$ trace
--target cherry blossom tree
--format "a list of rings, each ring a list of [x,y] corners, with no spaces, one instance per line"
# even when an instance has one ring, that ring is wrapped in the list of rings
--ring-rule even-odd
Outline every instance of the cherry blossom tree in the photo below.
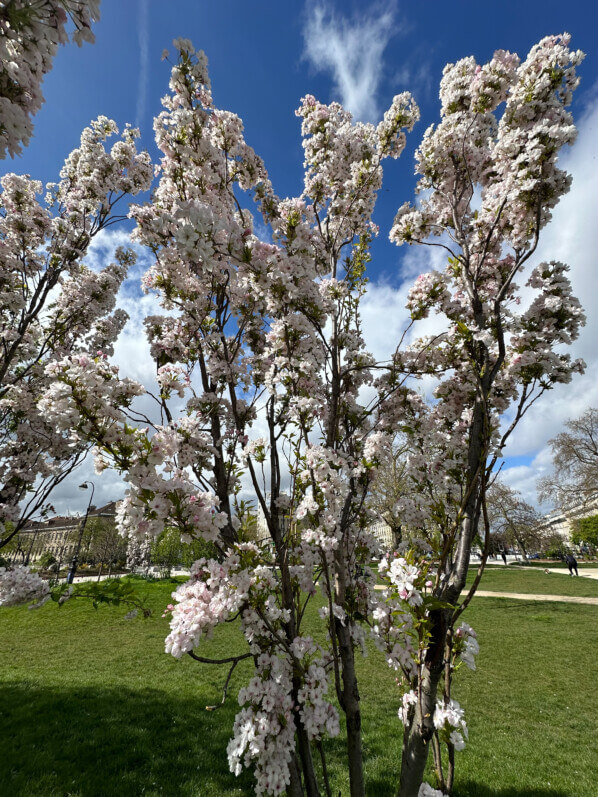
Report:
[[[584,368],[555,347],[573,341],[584,318],[561,263],[540,264],[528,276],[534,298],[520,310],[517,283],[557,200],[569,188],[569,178],[556,165],[558,150],[576,135],[567,107],[580,58],[566,36],[543,39],[524,61],[500,50],[486,66],[467,59],[446,68],[441,86],[442,122],[427,131],[416,158],[422,196],[417,207],[402,206],[390,236],[398,243],[439,246],[447,250],[447,269],[420,276],[408,299],[414,325],[432,311],[445,320],[442,333],[397,350],[390,364],[377,364],[365,348],[359,311],[375,227],[371,220],[385,158],[398,158],[419,112],[410,94],[398,95],[378,126],[355,123],[342,107],[306,96],[299,106],[305,155],[305,185],[301,197],[281,200],[271,186],[263,163],[244,140],[241,120],[213,103],[205,56],[181,39],[163,112],[155,119],[156,141],[162,155],[153,201],[133,209],[138,240],[152,251],[155,261],[143,279],[145,290],[157,292],[165,313],[146,318],[147,333],[157,368],[157,421],[139,425],[134,403],[146,388],[120,375],[104,356],[68,352],[45,367],[53,381],[37,407],[67,440],[94,442],[97,469],[113,467],[125,474],[130,488],[117,516],[123,533],[141,543],[159,536],[166,526],[177,528],[183,540],[203,539],[214,544],[219,555],[195,561],[190,580],[175,591],[167,653],[210,663],[200,649],[221,623],[238,618],[247,646],[222,661],[234,669],[240,660],[253,659],[255,672],[242,692],[227,757],[232,771],[254,767],[257,794],[330,795],[324,740],[340,732],[338,707],[345,718],[350,795],[365,795],[356,654],[371,636],[403,686],[397,697],[404,729],[400,797],[440,794],[422,781],[429,749],[433,749],[441,791],[452,789],[455,753],[468,739],[464,710],[451,694],[454,670],[462,663],[475,668],[476,632],[459,620],[473,593],[461,600],[472,542],[487,517],[485,491],[502,450],[520,418],[545,391]],[[397,432],[409,439],[407,477],[415,488],[398,502],[406,523],[422,535],[403,556],[385,558],[379,567],[387,588],[376,592],[369,566],[380,551],[368,528],[373,516],[366,503],[382,463],[389,461]],[[264,516],[271,545],[240,541],[241,503],[249,493]],[[317,642],[305,629],[305,614],[317,603],[323,631]],[[431,375],[438,381],[434,397],[427,402],[412,380]],[[250,201],[255,202],[269,236],[259,238]],[[443,770],[442,747],[449,754],[447,775]]]
[[[69,20],[75,28],[71,38],[81,47],[83,41],[94,42],[94,37],[91,29],[92,21],[99,21],[99,0],[38,0],[32,3],[21,0],[9,0],[0,5],[0,159],[6,157],[6,152],[12,157],[22,152],[22,145],[28,145],[33,129],[32,118],[40,109],[44,101],[41,86],[44,75],[50,71],[59,45],[69,42],[67,27]]]
[[[416,673],[408,679],[416,698],[406,711],[400,797],[415,795],[421,781],[429,747],[438,729],[436,701],[439,688],[444,679],[443,707],[450,707],[451,664],[455,624],[472,594],[459,604],[466,577],[471,546],[486,511],[486,488],[505,444],[527,409],[546,391],[584,369],[582,361],[573,361],[560,348],[576,338],[584,317],[578,301],[572,295],[565,264],[554,262],[542,263],[524,276],[524,268],[536,249],[540,234],[560,197],[570,188],[570,177],[556,165],[559,148],[574,141],[576,132],[567,107],[578,81],[575,71],[584,54],[569,50],[569,35],[544,38],[521,63],[516,55],[499,50],[485,66],[468,57],[445,68],[441,84],[442,122],[427,129],[416,157],[421,197],[417,206],[402,205],[390,235],[397,243],[441,247],[448,257],[445,271],[420,275],[408,299],[413,319],[420,319],[433,311],[446,317],[447,329],[434,340],[418,341],[395,357],[395,370],[386,378],[391,388],[403,373],[417,371],[438,376],[434,402],[425,404],[412,394],[394,397],[410,410],[412,434],[425,440],[427,449],[440,456],[415,457],[413,465],[423,484],[434,482],[444,495],[450,495],[451,522],[444,528],[435,553],[439,558],[432,594],[441,604],[427,614],[427,642]],[[524,309],[519,309],[519,281],[524,278],[534,297]],[[407,509],[426,517],[431,507],[424,494]],[[449,771],[446,786],[451,789],[455,742],[449,740]]]
[[[82,263],[92,240],[100,231],[119,220],[118,206],[126,195],[148,189],[154,172],[146,154],[136,152],[136,131],[128,128],[109,150],[105,143],[118,132],[114,123],[102,116],[81,134],[81,146],[72,152],[62,169],[59,183],[47,186],[45,201],[41,201],[42,184],[27,177],[9,173],[0,180],[0,283],[2,290],[0,317],[2,340],[0,355],[0,548],[19,532],[26,522],[45,507],[53,489],[74,469],[89,448],[89,442],[63,434],[40,410],[36,402],[49,383],[44,369],[51,362],[76,352],[84,363],[85,357],[108,356],[127,316],[122,310],[114,310],[116,295],[134,257],[131,251],[119,250],[115,262],[96,272]]]
[[[301,198],[280,200],[273,192],[262,162],[243,140],[241,120],[213,105],[204,56],[182,39],[164,111],[155,121],[156,139],[163,156],[153,203],[134,209],[138,239],[155,253],[155,263],[144,278],[145,289],[158,291],[167,314],[148,318],[146,325],[158,371],[162,423],[140,429],[127,414],[126,403],[144,389],[118,377],[103,358],[67,357],[46,370],[57,380],[39,406],[62,428],[97,443],[97,467],[113,466],[125,472],[131,488],[118,514],[122,529],[134,538],[157,537],[169,522],[188,540],[198,536],[218,545],[220,558],[196,562],[191,580],[177,591],[167,651],[178,657],[188,653],[202,662],[195,650],[219,623],[239,614],[249,650],[229,659],[230,665],[251,656],[256,664],[255,675],[239,697],[242,706],[227,753],[233,772],[254,764],[257,793],[320,794],[313,755],[323,757],[324,787],[329,792],[322,738],[339,733],[339,717],[328,695],[330,681],[346,718],[351,794],[364,794],[359,694],[353,656],[366,637],[360,621],[367,616],[372,593],[364,569],[378,546],[365,529],[368,517],[364,502],[377,451],[386,445],[386,435],[376,432],[374,416],[359,400],[359,389],[372,380],[360,329],[358,308],[373,227],[371,219],[383,158],[399,156],[419,111],[408,94],[397,96],[379,126],[355,124],[339,104],[325,106],[308,95],[300,105],[306,162],[305,192]],[[250,488],[265,517],[275,556],[250,542],[238,542],[240,495]],[[317,594],[319,581],[327,601],[321,612],[329,636],[327,645],[317,644],[303,630],[305,611]],[[258,240],[247,200],[252,194],[271,232],[271,242]]]

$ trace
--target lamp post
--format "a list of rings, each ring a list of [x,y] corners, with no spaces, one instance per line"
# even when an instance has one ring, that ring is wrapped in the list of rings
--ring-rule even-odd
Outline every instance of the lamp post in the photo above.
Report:
[[[82,539],[90,512],[95,488],[94,482],[87,481],[78,486],[81,489],[88,489],[91,484],[91,493],[86,512],[84,517],[80,523],[80,529],[76,549],[67,574],[66,582],[69,584],[73,583],[77,568],[78,560]]]

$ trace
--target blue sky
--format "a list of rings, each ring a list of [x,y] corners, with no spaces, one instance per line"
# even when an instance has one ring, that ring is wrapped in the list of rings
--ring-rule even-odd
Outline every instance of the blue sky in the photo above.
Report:
[[[160,99],[167,91],[169,65],[160,56],[178,35],[188,38],[208,55],[215,104],[238,114],[244,121],[247,140],[264,159],[278,195],[298,195],[302,188],[302,155],[299,119],[293,114],[302,96],[310,92],[323,101],[339,100],[364,120],[378,121],[396,93],[410,89],[423,112],[400,161],[388,163],[375,217],[382,230],[373,251],[371,296],[364,310],[373,349],[380,349],[404,319],[403,307],[408,284],[417,272],[438,266],[428,254],[392,247],[386,237],[396,209],[414,195],[413,154],[427,126],[439,118],[438,86],[444,64],[472,54],[483,63],[497,48],[509,49],[524,57],[532,45],[545,35],[568,31],[573,35],[572,45],[588,54],[581,68],[582,83],[575,96],[573,112],[580,125],[580,140],[563,158],[574,175],[574,186],[545,235],[544,258],[557,256],[572,265],[574,284],[591,318],[575,353],[588,361],[589,375],[555,393],[529,415],[507,461],[507,479],[533,501],[535,478],[551,466],[546,440],[559,431],[564,421],[598,404],[598,356],[593,352],[598,335],[598,286],[594,252],[598,251],[594,206],[598,179],[598,46],[595,35],[598,13],[592,0],[565,3],[549,0],[424,2],[307,2],[175,0],[101,0],[101,21],[95,26],[96,44],[62,47],[43,86],[46,103],[35,119],[34,139],[21,157],[2,164],[2,170],[29,174],[45,182],[56,180],[63,160],[77,144],[82,128],[100,114],[113,118],[121,128],[127,122],[140,126],[143,145],[156,160],[151,118],[161,110]],[[127,373],[139,340],[132,331],[116,353]],[[84,500],[65,487],[56,507],[75,509]],[[109,500],[116,484],[105,483],[99,498]]]

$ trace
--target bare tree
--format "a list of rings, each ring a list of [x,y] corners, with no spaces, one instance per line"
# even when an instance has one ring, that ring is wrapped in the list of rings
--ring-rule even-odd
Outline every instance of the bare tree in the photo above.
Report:
[[[521,550],[524,560],[527,561],[529,552],[540,547],[543,538],[539,523],[540,518],[534,507],[525,501],[519,492],[513,489],[500,480],[496,480],[488,492],[487,497],[489,520],[493,535],[500,535],[508,547],[517,547]]]
[[[110,575],[114,565],[120,561],[126,559],[126,541],[119,533],[114,522],[101,518],[92,518],[88,526],[90,527],[88,548],[89,558],[99,565],[98,581],[100,579],[104,566],[108,566],[108,575]]]
[[[555,472],[539,481],[538,490],[540,500],[550,500],[563,508],[580,501],[586,504],[598,498],[598,409],[590,408],[578,419],[569,420],[565,425],[568,431],[563,431],[550,441]]]

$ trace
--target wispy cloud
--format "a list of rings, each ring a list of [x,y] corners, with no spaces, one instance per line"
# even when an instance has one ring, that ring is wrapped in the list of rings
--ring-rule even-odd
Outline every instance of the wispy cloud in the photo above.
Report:
[[[136,111],[136,127],[141,127],[145,117],[147,101],[149,70],[149,19],[148,12],[149,0],[138,0],[138,35],[140,63]]]
[[[345,108],[351,111],[355,118],[365,121],[378,121],[381,116],[376,97],[383,70],[383,53],[390,39],[397,29],[395,18],[395,4],[389,3],[372,5],[362,13],[348,18],[338,16],[327,3],[314,2],[308,5],[308,15],[304,29],[305,56],[317,70],[331,73],[334,84],[334,91]]]
[[[392,84],[400,91],[407,90],[412,92],[416,98],[421,102],[424,98],[429,99],[432,97],[434,85],[434,77],[430,61],[423,52],[412,59],[413,63],[409,65],[405,64],[396,71],[393,77]]]

